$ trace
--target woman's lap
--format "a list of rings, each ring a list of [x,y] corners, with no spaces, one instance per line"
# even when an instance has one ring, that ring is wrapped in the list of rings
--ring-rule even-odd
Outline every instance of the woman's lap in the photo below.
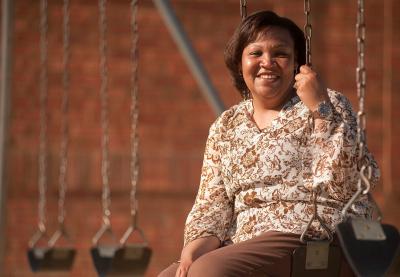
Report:
[[[276,276],[285,277],[290,276],[291,268],[291,255],[295,249],[302,245],[299,239],[299,235],[274,231],[270,231],[250,240],[235,244],[219,248],[204,255],[197,259],[191,266],[188,273],[188,277],[202,276],[215,277],[226,276],[239,277],[250,276],[254,277],[261,276]],[[162,272],[158,277],[174,277],[179,264],[174,263]],[[342,261],[340,276],[354,276],[346,262]]]
[[[271,231],[250,240],[235,244],[219,248],[204,255],[197,259],[191,266],[187,276],[256,276],[260,274],[264,276],[269,272],[275,272],[269,276],[288,276],[290,273],[290,255],[294,249],[300,246],[299,235],[294,234]],[[160,276],[174,276],[179,264],[173,264],[161,273]]]

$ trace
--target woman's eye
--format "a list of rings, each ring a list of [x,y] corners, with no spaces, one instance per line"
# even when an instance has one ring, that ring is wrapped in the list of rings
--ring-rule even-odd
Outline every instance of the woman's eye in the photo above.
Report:
[[[254,56],[258,56],[262,55],[262,52],[260,51],[254,51],[250,52],[250,55]]]
[[[289,54],[285,52],[277,52],[275,55],[278,57],[285,57],[289,56]]]

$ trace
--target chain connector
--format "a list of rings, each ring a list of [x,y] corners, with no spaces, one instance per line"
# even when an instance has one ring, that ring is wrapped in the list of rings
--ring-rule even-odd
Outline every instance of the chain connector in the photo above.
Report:
[[[364,195],[369,193],[371,187],[370,180],[372,176],[372,167],[369,165],[364,165],[361,167],[360,174],[360,180],[359,182],[363,183],[365,185],[362,192]],[[367,173],[364,172],[367,170]]]
[[[64,223],[59,223],[59,226],[55,233],[51,236],[49,240],[48,245],[50,248],[54,247],[57,241],[62,237],[69,241],[70,239],[69,235],[66,230]]]
[[[103,218],[103,223],[101,227],[92,239],[92,243],[94,247],[97,247],[100,239],[103,235],[107,233],[110,234],[111,237],[113,241],[116,241],[116,239],[111,227],[111,225],[108,220],[108,223],[106,223]]]
[[[317,195],[320,190],[319,186],[313,190],[311,197],[312,197],[313,209],[313,214],[311,218],[306,226],[305,230],[303,232],[300,237],[300,241],[303,243],[307,243],[307,241],[305,238],[306,234],[314,221],[318,221],[325,232],[327,233],[328,237],[328,241],[331,242],[333,241],[333,236],[331,231],[328,226],[324,223],[324,220],[320,217],[318,213],[317,200]]]
[[[143,243],[147,245],[148,243],[147,239],[144,234],[142,230],[141,229],[136,227],[136,228],[132,226],[129,226],[127,230],[125,232],[120,240],[120,245],[124,247],[128,239],[133,233],[138,232],[140,237],[143,241]]]
[[[347,218],[347,213],[348,211],[354,203],[358,200],[361,195],[366,195],[366,194],[370,196],[369,192],[371,187],[370,180],[372,176],[372,167],[369,165],[363,165],[360,170],[360,177],[357,183],[357,190],[356,192],[352,197],[346,204],[342,210],[341,214],[343,219]],[[365,174],[366,169],[367,170],[367,174]]]
[[[46,229],[44,225],[42,227],[39,223],[38,228],[34,234],[29,241],[30,242],[28,244],[30,248],[34,248],[40,239],[47,236]]]

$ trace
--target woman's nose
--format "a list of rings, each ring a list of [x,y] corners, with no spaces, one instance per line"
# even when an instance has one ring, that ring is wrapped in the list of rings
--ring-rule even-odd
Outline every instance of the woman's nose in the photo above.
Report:
[[[266,67],[273,66],[275,64],[275,60],[269,55],[263,55],[261,60],[260,64],[262,67]]]

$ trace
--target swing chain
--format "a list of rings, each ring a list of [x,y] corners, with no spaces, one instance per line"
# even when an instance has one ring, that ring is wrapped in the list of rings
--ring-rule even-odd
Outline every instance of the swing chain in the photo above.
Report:
[[[305,37],[306,41],[306,64],[310,66],[312,65],[311,58],[311,42],[312,34],[311,15],[311,3],[310,5],[311,0],[304,0],[304,13],[306,17],[306,22],[304,26]]]
[[[131,182],[130,205],[130,210],[132,218],[132,225],[134,229],[136,228],[138,209],[138,207],[136,195],[139,176],[139,145],[138,122],[139,115],[138,94],[138,29],[137,18],[138,0],[131,0],[131,36],[132,40],[131,49],[131,103],[130,107],[131,125],[130,139],[131,141],[131,159],[130,164]]]
[[[332,232],[318,213],[317,198],[321,188],[317,187],[312,189],[311,196],[312,200],[311,201],[313,205],[313,215],[309,221],[305,229],[301,235],[300,240],[301,242],[306,243],[305,236],[307,232],[310,228],[313,222],[314,221],[318,221],[323,229],[327,233],[329,242],[332,242],[333,238]],[[312,35],[311,12],[311,0],[304,0],[304,12],[306,20],[304,27],[305,38],[306,44],[306,64],[310,66],[312,65],[311,58],[311,41]],[[309,126],[313,126],[312,117],[310,117],[308,122]],[[312,127],[310,127],[310,132],[312,132]]]
[[[66,211],[65,206],[66,187],[67,187],[66,181],[68,161],[69,130],[68,120],[69,94],[69,89],[70,85],[69,78],[69,63],[70,49],[69,40],[70,36],[69,15],[69,0],[63,0],[63,53],[64,51],[63,60],[63,92],[61,108],[62,113],[61,132],[61,136],[62,140],[61,143],[60,158],[59,181],[59,188],[58,211],[58,221],[61,229],[63,229]]]
[[[107,54],[107,47],[106,36],[107,32],[106,11],[106,0],[99,0],[99,13],[100,45],[99,43],[100,51],[100,63],[101,85],[100,91],[101,103],[101,117],[102,139],[102,164],[101,171],[103,187],[102,190],[103,225],[109,226],[111,213],[110,208],[111,200],[110,196],[109,177],[110,172],[109,171],[110,164],[109,159],[109,148],[108,115],[108,81]]]
[[[357,116],[357,141],[359,150],[358,163],[360,171],[360,178],[359,182],[360,184],[364,183],[363,194],[367,194],[369,192],[371,175],[371,165],[365,160],[366,144],[366,125],[365,102],[366,80],[366,72],[364,59],[365,57],[365,40],[366,26],[364,18],[364,0],[358,0],[357,21],[356,27],[357,45],[358,59],[356,72],[357,92],[359,103],[359,110]],[[363,172],[367,172],[366,174]]]
[[[47,39],[48,25],[47,11],[48,5],[47,0],[41,0],[40,3],[40,124],[39,147],[39,176],[38,180],[39,186],[38,221],[38,226],[39,230],[43,235],[46,231],[46,216],[45,212],[46,208],[47,174],[47,120],[48,116],[47,111],[47,95],[48,87],[47,58],[47,53],[48,37]]]
[[[240,13],[242,21],[246,19],[245,18],[247,17],[247,0],[240,0]]]
[[[356,74],[357,88],[357,92],[359,103],[359,110],[357,120],[358,120],[357,141],[360,147],[360,151],[359,160],[363,157],[364,144],[365,140],[365,133],[366,121],[364,109],[365,94],[366,80],[366,72],[364,62],[365,35],[364,9],[364,3],[362,0],[358,0],[358,4],[357,23],[356,27],[357,45],[358,58],[357,65]]]

